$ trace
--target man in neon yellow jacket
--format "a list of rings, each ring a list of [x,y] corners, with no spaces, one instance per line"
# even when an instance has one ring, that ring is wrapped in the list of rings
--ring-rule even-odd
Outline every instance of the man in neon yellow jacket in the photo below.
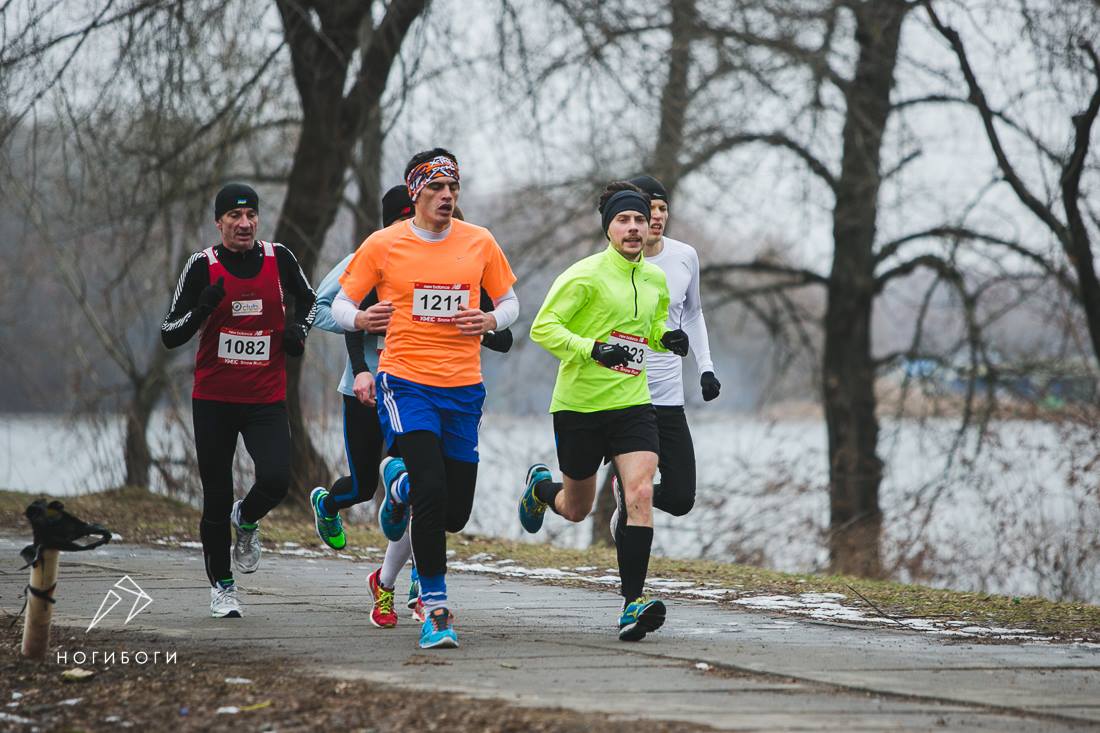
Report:
[[[610,243],[604,251],[577,262],[556,279],[532,325],[529,337],[561,361],[551,404],[562,483],[554,483],[549,467],[537,463],[530,468],[519,506],[520,523],[531,534],[540,530],[547,507],[571,522],[581,522],[591,511],[596,492],[598,468],[606,460],[613,461],[621,479],[622,495],[615,496],[627,518],[622,540],[616,544],[624,605],[619,621],[619,639],[634,642],[663,625],[666,609],[661,601],[648,599],[643,593],[652,541],[652,495],[659,448],[656,415],[652,405],[645,369],[646,348],[686,356],[689,341],[683,330],[667,330],[669,295],[664,272],[643,260],[642,253],[650,215],[650,197],[628,182],[618,182],[609,185],[599,200],[603,229]]]

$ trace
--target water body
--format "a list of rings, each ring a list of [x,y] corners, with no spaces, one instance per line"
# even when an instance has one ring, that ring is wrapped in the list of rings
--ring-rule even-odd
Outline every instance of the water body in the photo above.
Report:
[[[995,424],[977,460],[972,460],[973,438],[965,442],[953,462],[947,462],[955,435],[952,421],[884,421],[880,454],[888,465],[880,496],[886,517],[885,554],[898,579],[971,590],[1100,601],[1100,492],[1093,437],[1083,429],[1037,422],[1008,421]],[[684,518],[656,514],[655,551],[670,556],[744,561],[790,571],[815,571],[826,567],[825,533],[828,521],[826,437],[822,421],[815,419],[766,420],[752,416],[689,414],[696,443],[699,483],[696,508]],[[117,416],[86,418],[2,414],[0,418],[0,487],[60,496],[107,488],[122,483],[121,448],[124,422]],[[468,530],[483,534],[584,548],[593,536],[592,519],[576,526],[550,514],[543,533],[533,539],[522,532],[516,518],[516,503],[527,467],[537,460],[556,467],[550,416],[524,417],[488,413],[482,427],[478,493]],[[193,455],[189,417],[157,413],[149,432],[156,455],[167,457],[165,473],[194,497],[199,495],[197,478],[187,464]],[[342,434],[338,416],[311,425],[319,446],[337,470],[345,470]],[[239,448],[239,486],[249,485],[251,467],[241,444]],[[159,473],[154,478],[155,490],[168,491],[171,484]]]

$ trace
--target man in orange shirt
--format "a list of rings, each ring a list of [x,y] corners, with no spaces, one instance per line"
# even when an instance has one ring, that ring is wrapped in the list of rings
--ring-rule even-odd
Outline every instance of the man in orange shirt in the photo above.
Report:
[[[458,646],[446,593],[446,531],[457,532],[465,526],[472,508],[477,469],[477,431],[485,395],[480,368],[481,335],[509,327],[518,316],[519,304],[511,287],[516,279],[502,250],[487,229],[452,218],[460,190],[458,163],[451,152],[438,148],[414,155],[406,169],[406,184],[415,206],[415,217],[374,233],[364,241],[340,278],[341,290],[331,306],[336,321],[347,331],[364,330],[368,316],[357,307],[369,290],[377,289],[379,301],[392,303],[393,310],[376,376],[379,416],[390,455],[381,466],[386,494],[379,513],[382,529],[391,540],[399,540],[408,523],[409,507],[415,519],[409,528],[419,576],[421,597],[427,617],[421,630],[421,648]],[[491,314],[469,306],[479,303],[482,286],[495,304]]]

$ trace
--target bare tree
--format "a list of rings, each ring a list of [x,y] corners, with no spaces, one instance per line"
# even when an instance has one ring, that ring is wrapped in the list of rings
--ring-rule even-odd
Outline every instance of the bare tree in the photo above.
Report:
[[[428,0],[392,0],[375,23],[375,3],[350,0],[335,2],[276,0],[302,111],[302,122],[287,181],[286,194],[273,237],[293,250],[307,277],[312,277],[327,233],[341,204],[353,153],[382,98],[392,67],[413,22],[425,12]],[[293,436],[292,487],[299,489],[328,482],[329,468],[312,443],[303,415],[298,386],[301,380],[301,360],[288,363],[288,405]],[[298,490],[293,494],[304,507],[306,492]]]
[[[1100,218],[1095,210],[1091,210],[1082,181],[1088,169],[1090,158],[1096,159],[1090,150],[1093,127],[1100,109],[1100,59],[1092,41],[1100,30],[1100,9],[1093,3],[1068,2],[1033,10],[1028,2],[1021,2],[1021,10],[1029,30],[1037,40],[1033,47],[1037,56],[1056,64],[1056,54],[1041,42],[1070,47],[1060,53],[1067,65],[1084,70],[1092,83],[1092,91],[1082,110],[1071,116],[1072,137],[1063,145],[1050,145],[1011,116],[1011,110],[995,110],[974,68],[960,33],[943,21],[931,2],[924,2],[924,7],[934,27],[948,43],[956,58],[967,89],[966,100],[978,114],[1002,178],[1020,202],[1056,239],[1073,271],[1075,282],[1060,281],[1078,301],[1087,323],[1093,353],[1100,361],[1100,279],[1096,274],[1089,227],[1100,228]],[[1021,155],[1014,156],[1003,137],[1017,132],[1043,163],[1052,170],[1058,183],[1056,192],[1037,191],[1036,181],[1028,181],[1019,164]],[[1052,39],[1042,17],[1044,11],[1061,17]],[[1073,27],[1064,22],[1072,17]],[[1073,73],[1062,67],[1060,73]]]

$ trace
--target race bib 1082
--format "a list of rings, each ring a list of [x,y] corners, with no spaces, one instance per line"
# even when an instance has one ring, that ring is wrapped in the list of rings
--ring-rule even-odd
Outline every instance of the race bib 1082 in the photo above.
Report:
[[[469,307],[471,288],[469,284],[458,283],[454,284],[446,284],[415,282],[414,286],[412,316],[413,321],[436,323],[448,323],[453,321],[459,311]]]
[[[606,342],[610,344],[615,344],[625,349],[630,355],[630,360],[624,366],[612,367],[617,371],[632,375],[638,375],[645,368],[648,339],[646,338],[616,331],[612,331]]]
[[[246,331],[223,329],[219,332],[218,349],[218,356],[221,361],[230,364],[237,364],[262,365],[268,363],[271,357],[271,336],[269,331]]]

